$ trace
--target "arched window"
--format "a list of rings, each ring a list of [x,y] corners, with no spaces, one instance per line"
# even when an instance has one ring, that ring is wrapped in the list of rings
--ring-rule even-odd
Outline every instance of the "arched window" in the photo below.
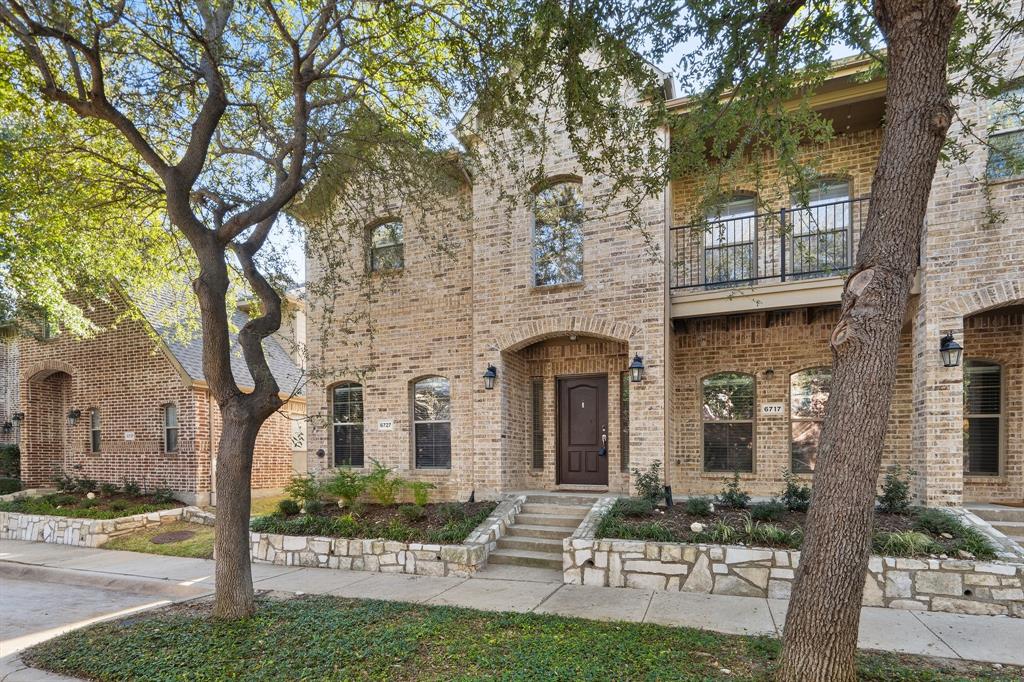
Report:
[[[97,453],[101,452],[101,420],[100,413],[98,408],[94,408],[90,410],[90,452]]]
[[[583,280],[583,230],[584,214],[581,184],[577,182],[560,182],[547,186],[536,193],[533,201],[534,219],[532,243],[534,286],[544,286],[578,282]]]
[[[755,244],[757,239],[756,196],[737,196],[707,215],[707,226],[704,236],[704,272],[706,285],[750,280],[757,276],[755,268]]]
[[[816,367],[802,370],[791,374],[790,381],[791,456],[791,471],[799,473],[810,473],[815,469],[825,408],[830,394],[832,373],[831,367]]]
[[[702,383],[702,406],[704,467],[706,471],[753,471],[754,443],[754,422],[755,384],[753,375],[735,372],[722,372],[703,378]]]
[[[399,221],[392,221],[377,225],[369,230],[369,269],[373,272],[380,272],[400,270],[404,267],[404,230],[403,223]]]
[[[168,404],[163,407],[163,434],[164,452],[169,453],[177,452],[178,448],[178,436],[179,432],[177,408],[175,404]]]
[[[450,384],[447,378],[434,376],[421,379],[415,383],[413,389],[414,447],[416,468],[451,468],[451,407]]]
[[[972,475],[999,475],[1002,416],[1002,367],[998,364],[987,360],[967,359],[964,363],[964,439],[965,473]]]
[[[791,216],[791,233],[789,240],[787,273],[797,277],[818,277],[845,269],[849,264],[849,254],[851,219],[850,186],[846,180],[833,180],[824,182],[809,190],[806,196],[793,196]]]
[[[351,466],[360,467],[364,464],[363,441],[363,386],[354,382],[345,382],[334,387],[332,393],[334,440],[333,438],[334,452],[333,460],[335,466]]]

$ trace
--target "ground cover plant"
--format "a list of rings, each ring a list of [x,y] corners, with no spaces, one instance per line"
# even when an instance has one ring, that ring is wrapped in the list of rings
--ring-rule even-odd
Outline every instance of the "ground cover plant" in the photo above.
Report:
[[[478,680],[769,680],[779,654],[779,643],[771,638],[724,635],[695,629],[620,622],[600,622],[550,615],[483,612],[468,609],[318,596],[282,600],[260,598],[254,616],[237,621],[213,620],[208,603],[183,604],[70,632],[28,650],[23,657],[35,667],[96,680],[293,680],[297,679]],[[1010,667],[995,671],[990,665],[942,659],[862,653],[857,657],[860,680],[951,682],[955,680],[1020,680],[1021,670]]]
[[[105,487],[102,491],[97,483],[88,479],[78,479],[79,483],[66,484],[63,491],[35,497],[27,497],[10,501],[0,502],[0,511],[30,514],[92,519],[112,519],[174,508],[184,506],[173,499],[168,491],[156,491],[144,493],[131,486],[129,491]]]
[[[106,549],[130,551],[172,556],[212,559],[214,546],[214,527],[180,521],[141,529],[112,539],[100,547]]]

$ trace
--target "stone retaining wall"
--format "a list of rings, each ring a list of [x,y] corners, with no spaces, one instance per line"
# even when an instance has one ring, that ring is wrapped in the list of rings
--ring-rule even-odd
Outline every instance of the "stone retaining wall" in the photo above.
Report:
[[[512,523],[526,499],[524,495],[504,498],[491,514],[467,538],[463,544],[444,545],[412,542],[408,543],[375,539],[351,539],[309,536],[290,536],[262,533],[251,533],[251,557],[254,562],[392,573],[403,573],[423,575],[468,577],[486,565],[487,556]]]
[[[31,541],[87,547],[98,547],[110,539],[143,528],[167,524],[181,520],[212,526],[212,515],[194,507],[180,507],[113,519],[89,519],[7,512],[0,512],[0,539]]]
[[[800,551],[698,544],[666,543],[594,538],[597,523],[614,502],[614,498],[601,498],[574,534],[563,541],[563,580],[568,584],[626,587],[784,599],[789,599],[800,557]],[[946,559],[917,559],[874,556],[870,558],[863,600],[863,605],[960,613],[1024,617],[1024,561],[987,562]]]

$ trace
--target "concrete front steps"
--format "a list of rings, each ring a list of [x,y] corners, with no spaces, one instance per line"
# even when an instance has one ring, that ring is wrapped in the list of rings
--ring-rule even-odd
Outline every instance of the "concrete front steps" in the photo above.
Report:
[[[996,529],[1019,544],[1024,545],[1024,508],[1004,507],[992,505],[969,506],[970,511],[990,524]]]
[[[530,493],[514,523],[507,530],[507,534],[498,540],[497,549],[491,552],[488,559],[489,563],[562,570],[562,540],[572,534],[599,497],[595,495],[556,493]]]

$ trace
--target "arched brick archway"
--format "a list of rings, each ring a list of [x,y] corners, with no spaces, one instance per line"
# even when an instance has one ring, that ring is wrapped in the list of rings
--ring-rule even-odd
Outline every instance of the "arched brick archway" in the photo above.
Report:
[[[67,440],[66,413],[70,409],[73,392],[73,379],[72,368],[66,363],[52,361],[29,366],[26,370],[25,395],[22,403],[26,418],[22,428],[22,476],[26,487],[42,487],[52,485],[54,477],[61,474],[68,445]]]
[[[591,315],[572,315],[543,318],[522,325],[514,326],[494,338],[493,349],[505,352],[514,352],[531,345],[548,339],[573,335],[584,336],[633,345],[635,338],[640,335],[641,329],[636,326]]]
[[[962,293],[943,304],[944,317],[955,318],[961,318],[1003,306],[1024,302],[1024,280],[1009,280],[993,283]]]

